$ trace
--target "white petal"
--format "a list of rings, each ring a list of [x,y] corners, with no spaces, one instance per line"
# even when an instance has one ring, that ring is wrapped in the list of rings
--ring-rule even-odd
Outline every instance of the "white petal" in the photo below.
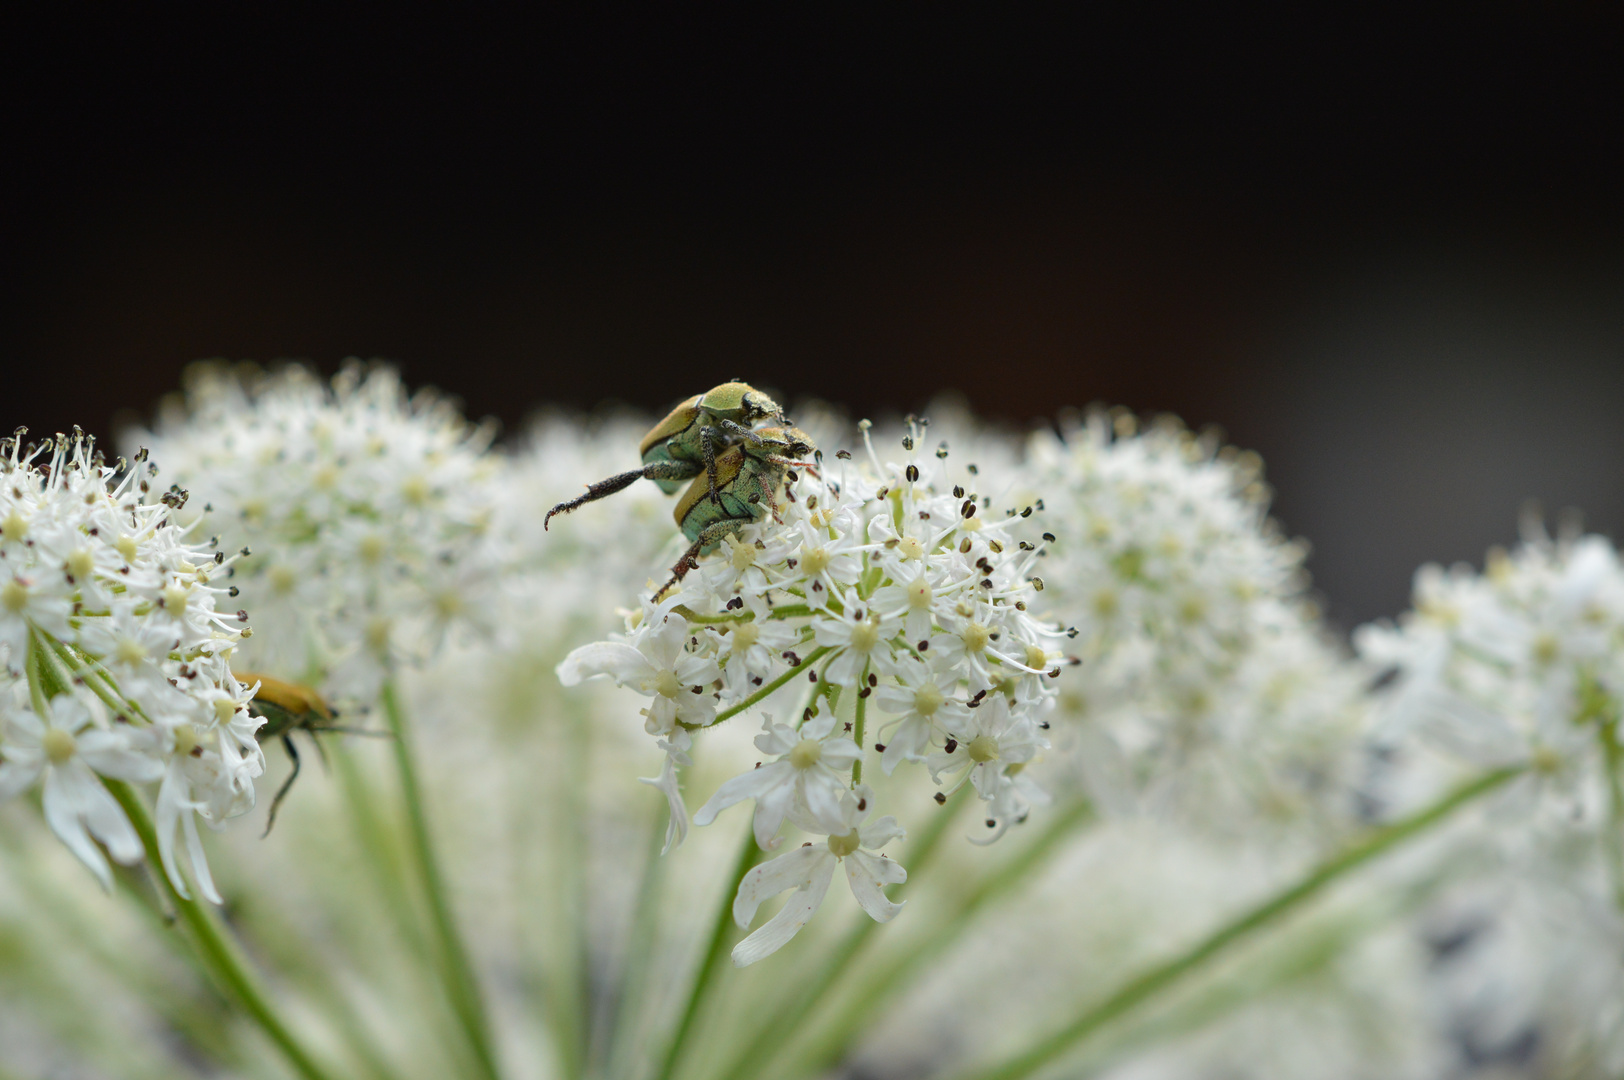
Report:
[[[578,647],[566,656],[554,670],[563,686],[574,686],[586,679],[601,675],[608,675],[621,685],[638,685],[642,679],[654,677],[655,670],[646,657],[636,649],[624,643],[600,641]]]
[[[185,778],[179,761],[171,766],[160,788],[156,803],[155,814],[158,845],[163,870],[178,894],[184,899],[190,899],[190,892],[175,858],[175,837],[182,815],[190,816],[192,812],[189,796],[189,784]]]
[[[849,887],[862,908],[878,922],[888,922],[902,909],[903,904],[890,901],[882,891],[884,886],[904,882],[907,876],[904,868],[893,860],[858,850],[843,859]]]
[[[92,798],[87,789],[100,786],[83,762],[68,761],[64,766],[47,770],[44,785],[42,803],[47,822],[58,837],[96,876],[106,890],[111,891],[110,869],[103,854],[87,833],[83,819]]]
[[[903,838],[906,834],[894,816],[885,815],[861,827],[859,831],[859,838],[862,847],[872,850],[878,849],[892,840]]]
[[[118,733],[102,731],[89,731],[77,738],[79,757],[96,772],[101,775],[134,783],[151,783],[163,777],[165,768],[160,760],[131,748],[128,741]]]
[[[812,770],[805,770],[799,779],[799,785],[805,805],[820,828],[830,834],[839,834],[850,830],[842,807],[842,801],[847,792],[843,780]]]
[[[656,778],[637,778],[639,782],[656,788],[664,793],[668,801],[669,819],[662,855],[668,853],[674,846],[680,846],[687,836],[689,819],[677,780],[675,762],[668,756],[662,768],[660,776]]]
[[[18,747],[14,745],[7,752],[15,756],[11,759],[0,762],[0,802],[12,798],[31,787],[40,774],[43,764],[43,755],[29,754],[32,760],[24,761]]]
[[[791,895],[780,910],[769,922],[738,944],[731,953],[734,966],[743,968],[775,952],[790,940],[810,919],[821,904],[830,884],[836,860],[823,844],[810,848],[803,848],[773,861],[789,860],[802,851],[823,854],[812,866],[812,876]]]
[[[752,868],[741,880],[732,907],[733,916],[741,928],[748,927],[761,903],[766,899],[790,888],[803,888],[821,874],[826,880],[831,876],[834,857],[825,844],[814,844],[800,847]]]
[[[932,733],[932,724],[916,714],[905,719],[890,737],[881,756],[882,769],[886,775],[891,775],[899,764],[905,761],[922,761]]]
[[[186,835],[188,856],[200,889],[205,898],[219,906],[223,901],[214,884],[196,826],[196,817],[188,813],[183,819],[183,827]]]
[[[702,826],[710,825],[721,811],[748,798],[759,798],[773,787],[789,781],[793,767],[786,762],[775,762],[731,778],[722,784],[694,816],[695,824]]]

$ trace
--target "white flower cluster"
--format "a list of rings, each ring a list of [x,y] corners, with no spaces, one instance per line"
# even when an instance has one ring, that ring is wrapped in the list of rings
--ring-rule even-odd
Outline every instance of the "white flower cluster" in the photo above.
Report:
[[[754,799],[754,836],[764,850],[778,847],[785,822],[826,840],[759,865],[741,882],[733,913],[746,926],[764,898],[793,887],[796,897],[734,950],[734,962],[743,967],[787,943],[817,908],[838,863],[867,914],[886,922],[900,909],[882,891],[905,878],[904,870],[877,850],[903,832],[892,816],[875,817],[876,793],[860,779],[869,758],[888,776],[902,765],[921,765],[939,786],[939,803],[967,781],[985,804],[986,843],[996,839],[1046,797],[1023,771],[1045,747],[1064,631],[1031,610],[1042,585],[1032,572],[1040,547],[1018,536],[1029,505],[999,506],[975,490],[976,475],[949,463],[946,447],[925,449],[922,424],[910,425],[901,461],[881,462],[864,423],[864,462],[846,454],[789,473],[782,503],[768,519],[723,540],[715,556],[688,573],[674,595],[650,599],[633,615],[625,638],[581,646],[558,667],[565,685],[601,674],[650,698],[644,726],[668,755],[659,781],[672,806],[668,845],[684,836],[687,820],[676,769],[689,764],[694,732],[755,706],[797,681],[807,687],[808,702],[786,723],[764,713],[758,767],[723,783],[693,818],[701,826],[735,803]],[[870,706],[886,715],[871,722]]]
[[[1365,658],[1388,673],[1385,706],[1386,730],[1393,739],[1415,731],[1437,748],[1479,766],[1526,765],[1540,781],[1545,819],[1565,830],[1611,820],[1614,830],[1624,828],[1624,807],[1620,721],[1624,698],[1624,569],[1610,540],[1594,535],[1552,541],[1538,524],[1527,526],[1528,539],[1512,553],[1492,552],[1482,575],[1463,565],[1449,570],[1430,564],[1416,573],[1414,610],[1397,623],[1362,627],[1355,640]]]
[[[0,699],[0,800],[41,784],[45,819],[74,854],[110,888],[110,868],[97,842],[118,862],[131,865],[144,857],[143,841],[100,777],[138,784],[157,783],[156,814],[161,861],[178,893],[189,895],[175,852],[178,830],[200,890],[218,903],[193,815],[214,826],[251,808],[264,761],[254,734],[261,722],[246,710],[252,689],[234,679],[227,662],[247,632],[245,612],[216,610],[217,599],[237,592],[224,584],[237,560],[174,521],[188,497],[179,487],[155,491],[156,468],[143,452],[132,462],[104,463],[90,438],[75,434],[25,448],[21,433],[0,445],[0,656],[5,664]]]
[[[1071,647],[1084,663],[1060,695],[1062,712],[1079,723],[1089,786],[1103,807],[1176,799],[1188,805],[1192,821],[1234,820],[1199,801],[1209,793],[1196,774],[1213,767],[1231,784],[1250,789],[1250,796],[1224,808],[1277,811],[1327,780],[1322,769],[1344,767],[1326,758],[1310,767],[1300,753],[1332,736],[1346,749],[1362,724],[1360,677],[1322,637],[1317,612],[1301,599],[1303,545],[1284,540],[1268,516],[1260,459],[1166,421],[1141,430],[1132,413],[1097,413],[1059,435],[1040,433],[1029,444],[1027,483],[1039,484],[1047,497],[1049,523],[1067,539],[1052,547],[1046,573],[1054,600],[1079,633]],[[1279,752],[1259,754],[1265,743]]]
[[[291,366],[273,374],[201,365],[191,371],[185,400],[170,405],[151,443],[179,480],[194,491],[212,530],[251,549],[236,578],[260,632],[242,659],[258,669],[364,701],[372,698],[393,663],[425,657],[451,626],[490,615],[499,586],[491,547],[498,459],[485,452],[493,432],[468,425],[450,402],[423,391],[409,398],[394,369],[350,364],[327,385],[305,369]]]

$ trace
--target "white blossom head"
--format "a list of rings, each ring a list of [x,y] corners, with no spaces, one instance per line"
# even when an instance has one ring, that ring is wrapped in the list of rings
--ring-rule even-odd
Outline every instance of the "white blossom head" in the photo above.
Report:
[[[213,826],[252,807],[264,761],[254,735],[260,721],[247,713],[248,690],[230,674],[229,659],[247,635],[246,612],[215,607],[236,592],[225,584],[237,562],[212,539],[198,543],[199,527],[178,522],[189,495],[176,484],[160,491],[155,467],[144,450],[133,461],[105,462],[90,439],[77,433],[25,447],[20,433],[0,446],[0,682],[0,799],[41,785],[46,821],[106,886],[111,882],[102,849],[118,863],[138,862],[144,852],[135,831],[102,778],[133,784],[161,783],[157,798],[159,845],[165,869],[181,895],[189,894],[175,851],[176,831],[184,833],[191,868],[205,896],[218,901],[197,837],[195,814]]]
[[[674,766],[687,764],[704,730],[760,705],[759,766],[721,784],[692,819],[708,826],[738,802],[754,802],[753,827],[760,848],[777,849],[787,827],[824,834],[818,858],[794,851],[766,865],[780,867],[741,890],[736,911],[745,922],[780,880],[799,883],[795,908],[809,918],[838,860],[846,859],[860,903],[877,919],[895,913],[879,889],[902,876],[893,862],[869,862],[863,846],[894,835],[895,819],[858,845],[854,813],[866,816],[887,793],[862,784],[865,764],[887,777],[910,765],[939,781],[938,804],[966,780],[985,803],[983,839],[995,839],[1046,799],[1024,768],[1045,751],[1055,681],[1062,671],[1063,628],[1044,616],[1036,563],[1047,543],[1024,539],[1035,507],[982,487],[975,464],[961,463],[915,419],[878,449],[864,421],[859,445],[795,463],[759,455],[768,499],[718,505],[759,510],[701,548],[696,567],[678,563],[680,582],[650,591],[620,638],[577,647],[557,668],[566,686],[600,674],[644,696],[645,727],[667,753],[668,765],[653,782],[672,800],[674,839],[687,827]],[[735,962],[750,963],[787,942],[805,918],[783,915],[742,945]],[[723,512],[693,502],[711,519]]]
[[[483,625],[492,610],[498,564],[492,532],[500,460],[487,452],[492,430],[466,424],[452,403],[425,390],[409,396],[393,368],[350,363],[328,384],[297,365],[270,374],[204,365],[191,370],[186,394],[164,412],[153,440],[178,479],[191,486],[209,530],[250,550],[232,582],[255,613],[258,635],[244,660],[253,667],[344,695],[369,699],[394,663],[426,657],[451,628]]]

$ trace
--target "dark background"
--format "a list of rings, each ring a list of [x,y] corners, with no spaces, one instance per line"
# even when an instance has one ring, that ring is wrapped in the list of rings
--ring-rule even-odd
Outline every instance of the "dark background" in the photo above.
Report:
[[[315,17],[213,10],[115,18],[86,5],[6,30],[0,345],[0,428],[112,430],[121,411],[146,411],[196,357],[304,358],[329,371],[348,355],[396,359],[411,381],[438,383],[515,432],[536,405],[621,400],[653,410],[735,374],[794,398],[815,394],[864,412],[916,408],[950,387],[987,415],[1024,424],[1094,400],[1178,413],[1264,453],[1285,527],[1313,540],[1316,581],[1342,625],[1401,609],[1417,563],[1480,558],[1486,545],[1513,540],[1522,501],[1586,508],[1590,525],[1614,534],[1624,522],[1624,277],[1620,25],[1609,4],[1508,15],[1306,21],[1277,12],[1191,23],[1149,6],[1114,24],[1032,7],[973,14],[921,5],[654,15],[627,7],[566,8],[544,23],[492,6],[435,21],[388,9]]]

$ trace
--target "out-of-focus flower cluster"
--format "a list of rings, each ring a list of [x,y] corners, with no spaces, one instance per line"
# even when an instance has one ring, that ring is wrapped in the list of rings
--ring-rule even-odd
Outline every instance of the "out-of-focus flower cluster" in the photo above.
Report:
[[[140,836],[102,779],[158,785],[156,812],[161,861],[178,892],[188,895],[175,850],[178,832],[202,892],[218,901],[197,831],[196,816],[213,825],[251,809],[264,761],[253,733],[261,722],[246,710],[252,689],[234,679],[227,662],[246,634],[244,613],[215,606],[237,592],[228,582],[237,559],[174,520],[188,500],[181,488],[159,489],[156,467],[142,451],[133,462],[106,463],[90,438],[77,434],[30,445],[21,432],[0,444],[0,764],[0,801],[39,785],[45,818],[58,837],[110,889],[108,855],[121,864],[136,864],[145,854]]]
[[[1323,826],[1353,810],[1348,794],[1368,720],[1360,671],[1346,662],[1320,626],[1317,610],[1304,599],[1303,543],[1285,539],[1267,515],[1268,494],[1258,458],[1164,419],[1142,429],[1132,414],[1100,412],[1032,439],[1019,481],[1043,490],[1050,525],[1065,539],[1053,547],[1046,574],[1059,609],[1079,631],[1073,646],[1082,663],[1065,681],[1059,701],[1081,744],[1080,768],[1101,806],[1117,811],[1146,807],[1207,827],[1240,831],[1266,820],[1300,820],[1306,814]]]
[[[257,636],[241,657],[245,665],[325,689],[342,698],[372,700],[388,671],[402,661],[419,661],[431,653],[449,629],[471,621],[490,628],[504,564],[493,525],[502,459],[486,453],[493,430],[466,424],[454,404],[428,391],[409,396],[394,369],[351,364],[327,384],[295,365],[273,373],[200,365],[190,370],[187,392],[167,405],[155,433],[143,435],[179,482],[194,489],[205,528],[249,548],[236,573],[242,603],[252,612]]]

